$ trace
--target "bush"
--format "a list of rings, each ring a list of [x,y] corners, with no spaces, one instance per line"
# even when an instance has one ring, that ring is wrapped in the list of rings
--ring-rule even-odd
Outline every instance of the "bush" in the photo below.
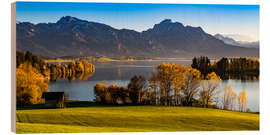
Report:
[[[96,102],[98,102],[106,104],[122,104],[129,103],[130,101],[130,99],[128,97],[128,92],[127,87],[117,86],[119,85],[113,84],[108,87],[104,84],[98,83],[94,86],[94,92],[96,96]]]

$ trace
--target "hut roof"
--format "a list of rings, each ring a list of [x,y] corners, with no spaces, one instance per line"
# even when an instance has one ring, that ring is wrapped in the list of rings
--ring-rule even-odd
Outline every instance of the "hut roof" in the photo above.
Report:
[[[45,98],[47,100],[52,100],[59,99],[63,98],[64,94],[64,92],[43,92],[42,94],[42,98]]]

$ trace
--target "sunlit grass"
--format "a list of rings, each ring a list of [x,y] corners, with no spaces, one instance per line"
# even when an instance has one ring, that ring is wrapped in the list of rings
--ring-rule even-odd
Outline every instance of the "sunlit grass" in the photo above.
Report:
[[[36,133],[67,132],[112,132],[157,131],[215,131],[220,130],[224,131],[231,130],[259,130],[259,114],[245,113],[212,109],[188,107],[170,107],[148,106],[124,106],[112,107],[104,106],[100,107],[97,106],[93,107],[80,107],[60,109],[47,109],[25,110],[17,110],[17,133]]]

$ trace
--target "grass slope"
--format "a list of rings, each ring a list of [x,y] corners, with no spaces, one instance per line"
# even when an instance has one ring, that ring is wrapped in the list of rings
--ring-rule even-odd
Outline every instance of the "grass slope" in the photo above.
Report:
[[[75,133],[82,132],[126,132],[145,131],[149,132],[153,131],[157,132],[168,131],[214,131],[219,130],[223,131],[232,130],[259,130],[259,114],[245,113],[212,109],[188,107],[172,107],[150,106],[120,106],[116,107],[104,106],[96,106],[92,107],[79,107],[60,109],[44,109],[22,110],[16,110],[17,119],[16,123],[17,129],[17,133],[52,133],[71,132]]]

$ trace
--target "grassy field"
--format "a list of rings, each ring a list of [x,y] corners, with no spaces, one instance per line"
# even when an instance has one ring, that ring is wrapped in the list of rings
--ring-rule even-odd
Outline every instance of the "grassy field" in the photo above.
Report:
[[[16,114],[17,116],[16,124],[17,133],[51,133],[72,132],[76,133],[81,132],[135,132],[144,131],[149,132],[153,131],[157,132],[172,131],[214,131],[219,130],[223,131],[232,130],[259,130],[259,114],[245,113],[212,109],[189,107],[172,107],[150,106],[93,106],[89,107],[70,107],[63,109],[37,109],[17,110]]]

